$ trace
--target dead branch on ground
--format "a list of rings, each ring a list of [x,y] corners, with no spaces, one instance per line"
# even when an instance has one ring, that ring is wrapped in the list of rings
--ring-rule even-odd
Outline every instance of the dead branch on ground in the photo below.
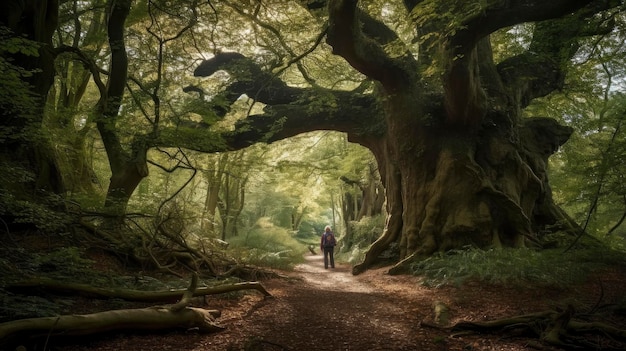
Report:
[[[143,291],[139,290],[111,288],[101,288],[85,284],[61,282],[45,278],[38,278],[10,284],[3,287],[4,289],[15,293],[24,293],[33,294],[33,292],[46,293],[52,293],[68,295],[76,295],[101,299],[116,298],[134,302],[169,302],[177,300],[184,294],[186,290]],[[194,297],[219,294],[252,289],[257,290],[265,296],[270,297],[271,295],[260,282],[242,282],[238,283],[209,287],[203,287],[195,288],[193,292]]]
[[[220,311],[189,307],[191,297],[195,296],[198,277],[194,275],[189,287],[183,294],[180,302],[167,306],[156,306],[147,308],[114,310],[96,313],[80,315],[69,315],[54,317],[31,318],[12,321],[0,324],[0,345],[4,345],[12,339],[21,338],[36,338],[46,336],[65,336],[88,335],[118,330],[148,330],[187,329],[194,328],[200,332],[207,333],[216,332],[224,329],[215,322],[215,318],[220,315]],[[181,296],[180,291],[177,296]]]

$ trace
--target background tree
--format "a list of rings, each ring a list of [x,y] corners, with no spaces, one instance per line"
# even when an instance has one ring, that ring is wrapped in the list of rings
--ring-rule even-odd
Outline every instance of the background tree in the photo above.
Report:
[[[250,194],[256,198],[254,202],[264,210],[260,211],[275,223],[290,230],[295,237],[304,238],[312,236],[317,239],[318,233],[322,231],[325,225],[331,225],[339,230],[333,220],[333,213],[339,210],[333,206],[332,196],[340,198],[337,167],[341,163],[343,154],[340,150],[342,137],[334,133],[318,132],[301,135],[272,145],[263,156],[266,161],[258,166],[256,179],[254,188],[267,190]]]
[[[345,232],[343,250],[347,251],[357,244],[355,236],[355,226],[366,217],[375,217],[384,215],[384,203],[385,199],[384,191],[376,163],[370,152],[362,148],[356,148],[350,145],[346,145],[347,147],[343,165],[339,168],[341,173],[340,178],[344,184],[342,187],[342,217],[344,221]],[[367,239],[367,244],[371,244],[370,240]]]
[[[44,123],[48,136],[55,145],[54,159],[61,171],[64,186],[69,192],[78,196],[95,196],[98,192],[94,189],[96,176],[93,169],[93,142],[97,132],[90,121],[92,108],[96,103],[92,97],[91,74],[89,62],[101,64],[106,61],[106,14],[105,1],[82,2],[78,1],[67,1],[59,4],[59,24],[53,38],[55,46],[60,53],[54,61],[56,73],[55,82],[48,93],[47,108]],[[83,47],[81,51],[76,50]]]

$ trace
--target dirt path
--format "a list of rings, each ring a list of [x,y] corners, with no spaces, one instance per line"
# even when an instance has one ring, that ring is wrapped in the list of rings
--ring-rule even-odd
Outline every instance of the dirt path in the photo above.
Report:
[[[323,259],[323,255],[309,255],[305,257],[306,262],[295,267],[294,270],[302,279],[314,288],[322,290],[350,292],[357,293],[370,293],[374,291],[373,287],[368,283],[359,280],[351,274],[351,267],[344,264],[338,264],[335,269],[324,269]]]
[[[282,281],[270,281],[265,284],[274,297],[257,305],[242,323],[246,325],[247,334],[261,341],[262,350],[408,350],[426,349],[417,332],[419,322],[419,307],[398,302],[403,299],[393,295],[393,290],[382,290],[370,278],[375,277],[380,280],[382,272],[373,272],[365,275],[353,276],[348,265],[338,264],[335,269],[324,269],[321,255],[306,256],[306,263],[296,266],[293,275],[301,279],[286,284]],[[218,337],[232,340],[228,331]],[[397,281],[387,286],[398,288]],[[409,285],[403,286],[401,290],[406,291]]]
[[[203,335],[192,332],[172,332],[162,335],[134,333],[92,340],[82,345],[57,349],[61,351],[96,350],[147,350],[151,351],[176,350],[202,351],[209,350],[265,350],[319,351],[412,350],[430,351],[453,350],[505,350],[509,351],[534,350],[527,339],[509,338],[487,335],[473,335],[452,338],[443,330],[420,327],[420,321],[432,319],[434,301],[441,301],[450,307],[451,323],[461,320],[486,320],[539,311],[559,304],[566,299],[576,299],[577,304],[594,303],[597,296],[588,296],[589,289],[579,290],[574,289],[564,290],[474,285],[433,289],[424,287],[418,278],[410,276],[388,276],[384,269],[370,270],[358,276],[352,276],[348,265],[338,264],[336,269],[324,269],[321,255],[306,256],[306,262],[287,274],[294,279],[274,279],[262,282],[273,297],[264,299],[261,294],[251,293],[239,298],[210,300],[208,308],[220,308],[224,312],[218,321],[227,329],[217,334]],[[626,287],[621,279],[615,293],[620,294]]]

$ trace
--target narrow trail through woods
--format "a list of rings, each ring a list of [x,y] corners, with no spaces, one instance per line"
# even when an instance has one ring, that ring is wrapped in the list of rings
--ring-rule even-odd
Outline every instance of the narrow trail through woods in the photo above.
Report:
[[[311,285],[322,290],[339,291],[361,293],[370,293],[374,291],[372,286],[356,279],[351,273],[351,267],[345,264],[337,264],[335,268],[324,269],[323,264],[323,255],[309,255],[305,257],[306,262],[298,265],[293,269],[305,281]]]
[[[434,301],[443,301],[448,304],[452,303],[449,288],[442,297],[437,294],[444,290],[425,288],[418,277],[410,276],[391,276],[385,273],[387,268],[371,269],[358,276],[351,275],[351,266],[347,264],[337,264],[335,269],[324,269],[322,255],[306,255],[304,263],[295,267],[294,271],[289,273],[293,280],[274,279],[263,283],[274,297],[262,300],[257,296],[249,298],[250,308],[238,316],[227,309],[220,320],[227,326],[227,330],[205,340],[210,342],[192,350],[225,350],[224,346],[229,344],[230,350],[244,350],[246,346],[255,345],[250,350],[317,350],[321,351],[402,350],[463,350],[469,342],[461,338],[450,339],[447,331],[420,327],[420,321],[432,319]],[[482,340],[478,343],[474,342],[469,350],[527,350],[518,344],[499,341]],[[487,312],[479,308],[475,313],[482,314]],[[481,291],[473,291],[479,295]],[[486,309],[492,308],[484,304]]]
[[[353,276],[349,265],[337,264],[335,269],[324,269],[322,255],[310,255],[305,257],[306,262],[295,267],[293,275],[296,279],[288,282],[275,280],[264,283],[274,297],[263,301],[242,323],[246,324],[247,333],[267,350],[411,350],[422,349],[416,333],[419,323],[418,306],[400,302],[391,290],[382,290],[370,278],[383,272],[372,272],[368,275]],[[218,337],[228,336],[227,330],[224,334]],[[401,286],[404,291],[409,286]]]

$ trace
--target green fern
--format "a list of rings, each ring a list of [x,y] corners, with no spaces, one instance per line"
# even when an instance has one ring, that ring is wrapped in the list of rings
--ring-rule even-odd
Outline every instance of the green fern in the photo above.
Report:
[[[499,249],[483,250],[472,248],[462,250],[454,250],[444,254],[439,254],[418,262],[413,263],[411,267],[413,274],[424,277],[423,284],[430,286],[438,286],[450,284],[458,285],[468,280],[474,280],[493,284],[526,285],[530,283],[540,285],[566,286],[585,280],[593,271],[619,264],[626,265],[623,253],[612,251],[608,249],[591,248],[576,250],[565,253],[561,250],[550,250],[538,251],[527,249]]]

